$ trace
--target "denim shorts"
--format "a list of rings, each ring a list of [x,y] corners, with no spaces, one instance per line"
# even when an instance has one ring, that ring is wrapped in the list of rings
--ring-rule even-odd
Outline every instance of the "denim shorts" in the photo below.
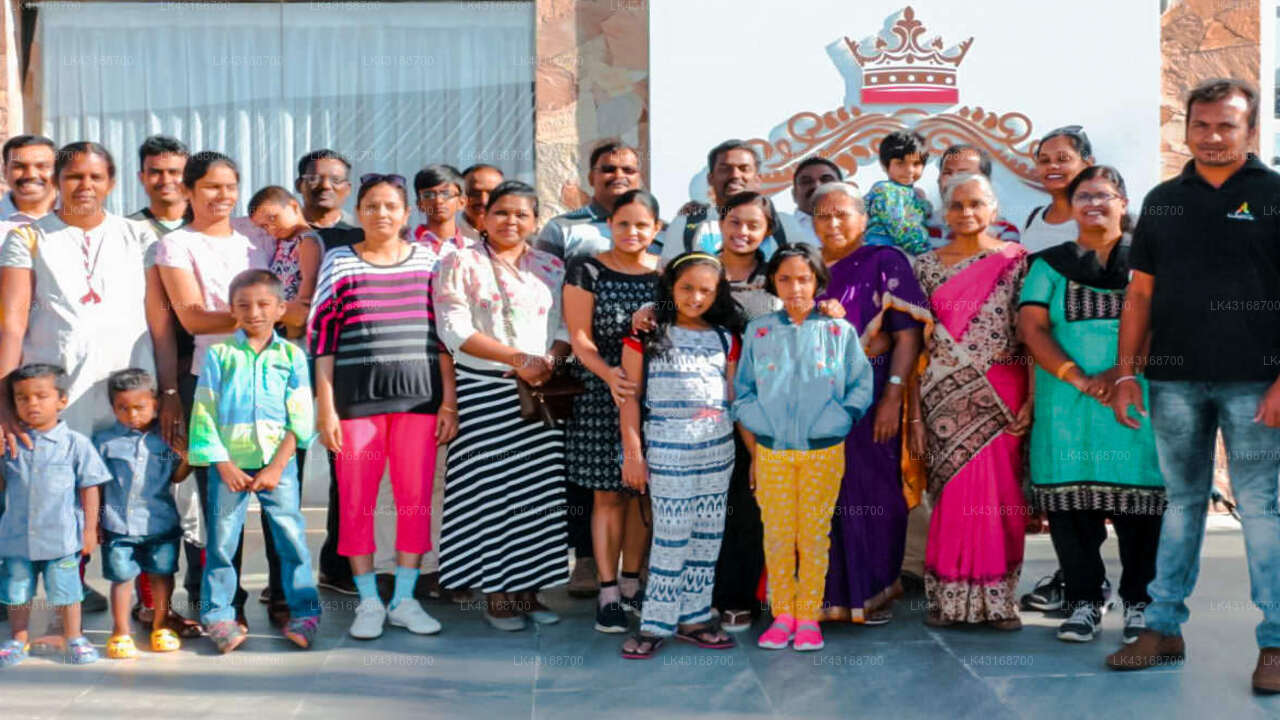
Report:
[[[133,581],[141,573],[161,575],[175,575],[177,568],[181,529],[165,533],[143,536],[119,535],[104,530],[103,555],[103,577],[113,583]]]
[[[22,605],[32,600],[36,593],[38,577],[43,574],[46,599],[51,606],[64,606],[81,602],[84,593],[80,575],[80,556],[78,552],[51,560],[33,561],[20,557],[0,557],[0,600],[9,605]]]

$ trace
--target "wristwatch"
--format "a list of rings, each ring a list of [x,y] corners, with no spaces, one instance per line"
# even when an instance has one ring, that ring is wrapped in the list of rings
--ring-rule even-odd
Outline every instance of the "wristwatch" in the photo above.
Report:
[[[903,378],[897,375],[891,375],[888,379],[888,384],[898,385],[900,386],[904,384]]]

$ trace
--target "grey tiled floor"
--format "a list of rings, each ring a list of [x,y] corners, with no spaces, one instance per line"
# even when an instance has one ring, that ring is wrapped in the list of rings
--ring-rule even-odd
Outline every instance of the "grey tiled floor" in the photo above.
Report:
[[[192,641],[170,656],[144,652],[137,661],[106,661],[81,669],[38,658],[0,674],[0,717],[7,718],[338,718],[550,718],[554,720],[601,717],[679,718],[976,717],[985,719],[1111,717],[1280,718],[1280,699],[1255,698],[1247,684],[1256,656],[1252,630],[1261,614],[1250,605],[1240,532],[1226,529],[1210,531],[1187,634],[1189,661],[1179,668],[1118,675],[1102,668],[1102,657],[1118,644],[1120,617],[1109,614],[1098,642],[1086,645],[1061,644],[1051,636],[1057,620],[1028,613],[1024,631],[1008,634],[979,629],[932,630],[920,623],[920,601],[902,603],[894,623],[877,628],[827,626],[827,649],[817,654],[761,651],[753,646],[754,633],[743,634],[741,647],[720,654],[671,643],[649,662],[623,661],[616,655],[620,638],[592,631],[592,602],[571,600],[561,592],[547,593],[546,601],[565,615],[562,624],[508,634],[488,629],[476,609],[440,603],[428,607],[446,626],[437,637],[415,637],[392,627],[376,642],[359,642],[345,635],[354,603],[349,598],[325,594],[326,613],[318,648],[304,653],[269,631],[262,605],[250,601],[251,639],[236,653],[218,657],[207,640]],[[1024,590],[1054,565],[1047,537],[1029,537]],[[265,583],[260,534],[250,533],[246,555],[251,596]],[[110,625],[105,613],[88,616],[88,635],[101,646]],[[1106,544],[1113,583],[1119,579],[1113,539]],[[95,560],[89,577],[104,590]]]

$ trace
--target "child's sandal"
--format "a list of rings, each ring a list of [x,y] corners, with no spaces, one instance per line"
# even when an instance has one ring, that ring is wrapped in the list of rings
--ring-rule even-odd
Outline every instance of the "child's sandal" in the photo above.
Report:
[[[309,649],[313,643],[318,630],[319,616],[312,616],[295,619],[290,619],[284,626],[282,631],[285,637],[302,649]]]
[[[86,637],[81,636],[68,641],[65,659],[69,664],[78,665],[90,664],[96,662],[100,659],[100,655],[96,649]]]
[[[658,636],[653,636],[640,633],[636,633],[623,645],[620,652],[623,659],[649,659],[665,644],[665,638]],[[631,650],[626,646],[631,644]]]
[[[29,656],[29,646],[22,642],[12,639],[0,644],[0,668],[5,668],[14,666],[20,663]]]
[[[111,659],[136,659],[138,656],[138,651],[132,637],[128,635],[123,634],[111,636],[107,642],[106,651],[107,657]]]
[[[160,628],[152,632],[150,636],[150,647],[153,652],[170,652],[175,651],[181,648],[181,642],[177,633],[169,628]]]
[[[247,639],[247,635],[236,621],[219,621],[207,628],[207,634],[215,644],[220,653],[226,654],[236,649]]]
[[[178,635],[181,639],[192,639],[197,638],[205,633],[199,622],[185,617],[176,612],[171,610],[168,614],[165,623],[167,627]]]

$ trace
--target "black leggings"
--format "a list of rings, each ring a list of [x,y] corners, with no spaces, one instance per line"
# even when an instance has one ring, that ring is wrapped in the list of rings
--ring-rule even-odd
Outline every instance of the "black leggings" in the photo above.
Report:
[[[1082,603],[1101,604],[1103,600],[1102,585],[1107,573],[1101,554],[1101,547],[1107,536],[1105,520],[1109,517],[1116,532],[1122,566],[1122,574],[1119,590],[1120,597],[1128,604],[1151,602],[1146,588],[1155,575],[1156,558],[1162,519],[1162,515],[1114,514],[1099,510],[1048,512],[1051,539],[1064,575],[1066,608],[1070,609]]]

